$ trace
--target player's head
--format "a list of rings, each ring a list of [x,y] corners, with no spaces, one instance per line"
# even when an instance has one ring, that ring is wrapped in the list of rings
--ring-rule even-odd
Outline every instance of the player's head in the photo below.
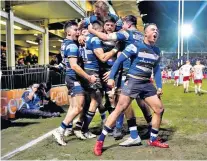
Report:
[[[187,59],[186,64],[190,64],[190,61],[188,60]]]
[[[86,28],[82,28],[81,33],[81,35],[86,36],[89,34],[88,29]]]
[[[107,33],[111,33],[115,31],[116,23],[115,19],[113,17],[109,17],[109,18],[105,20],[104,25],[104,31]]]
[[[198,65],[200,65],[200,60],[197,60],[196,63]]]
[[[78,26],[76,22],[72,20],[67,22],[66,22],[64,26],[64,30],[66,34],[66,37],[69,37],[73,40],[77,40],[79,35],[78,28]]]
[[[98,1],[94,4],[94,12],[95,16],[96,16],[101,19],[107,15],[109,11],[109,7],[108,6],[106,3],[106,2],[100,0]]]
[[[101,32],[103,31],[103,29],[102,25],[100,21],[96,21],[92,23],[94,31],[95,30]]]
[[[159,36],[159,31],[157,25],[153,23],[148,23],[150,24],[146,24],[144,27],[145,40],[146,38],[149,43],[150,41],[150,44],[155,44]]]
[[[125,30],[130,28],[133,27],[131,26],[136,27],[137,23],[137,18],[136,17],[132,15],[130,15],[126,16],[123,20],[123,24],[122,28]]]

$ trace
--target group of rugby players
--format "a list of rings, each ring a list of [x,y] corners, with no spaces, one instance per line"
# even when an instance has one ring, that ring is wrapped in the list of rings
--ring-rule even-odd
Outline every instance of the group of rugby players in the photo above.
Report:
[[[179,83],[179,79],[182,74],[183,78],[183,83],[184,93],[188,93],[189,91],[189,83],[191,78],[193,83],[194,81],[195,88],[194,86],[195,92],[195,94],[201,95],[202,80],[204,77],[204,73],[203,73],[205,66],[201,64],[199,60],[197,60],[195,65],[193,67],[191,64],[189,60],[187,60],[186,63],[174,72],[174,76],[175,82],[178,87]]]
[[[103,122],[103,129],[94,146],[94,154],[98,156],[102,154],[103,145],[105,138],[108,133],[113,134],[116,139],[123,138],[122,130],[124,115],[127,120],[127,124],[130,132],[130,136],[127,140],[120,144],[120,146],[132,146],[141,144],[141,140],[137,130],[136,119],[131,104],[132,100],[135,98],[149,126],[149,138],[148,145],[163,148],[168,148],[168,145],[158,138],[158,134],[164,109],[160,97],[162,93],[162,88],[161,71],[159,66],[160,56],[160,50],[155,46],[159,33],[156,24],[148,24],[144,26],[144,35],[136,29],[137,19],[134,15],[129,15],[121,20],[116,16],[109,13],[108,5],[103,1],[97,1],[94,5],[94,15],[84,19],[78,24],[74,21],[70,21],[65,24],[64,29],[66,34],[66,38],[63,42],[61,48],[61,53],[64,61],[57,67],[62,68],[66,68],[66,81],[69,92],[70,104],[67,114],[60,126],[52,135],[60,145],[65,145],[64,136],[68,136],[71,132],[73,120],[79,115],[79,119],[74,130],[75,135],[81,139],[95,138],[96,136],[89,131],[89,126],[98,108]],[[157,88],[149,81],[153,72]],[[105,110],[109,112],[109,116],[106,118]],[[151,116],[150,107],[154,113]],[[105,105],[102,101],[104,97]]]

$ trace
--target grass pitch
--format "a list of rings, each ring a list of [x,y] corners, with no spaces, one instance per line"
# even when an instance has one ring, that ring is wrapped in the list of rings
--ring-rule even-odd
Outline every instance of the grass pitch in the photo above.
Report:
[[[66,140],[69,143],[64,148],[56,144],[52,137],[48,138],[28,149],[12,157],[11,159],[18,160],[41,160],[45,159],[50,160],[77,160],[75,159],[84,160],[84,159],[91,160],[106,159],[114,160],[112,159],[121,160],[143,160],[147,159],[154,160],[175,159],[182,160],[207,159],[207,92],[202,94],[201,96],[195,95],[193,88],[190,88],[190,92],[184,95],[182,86],[176,87],[171,84],[164,84],[163,89],[164,93],[162,99],[165,107],[165,111],[161,128],[159,134],[163,137],[168,140],[170,147],[169,149],[160,149],[146,146],[146,141],[143,137],[142,146],[124,148],[117,145],[124,140],[116,141],[111,137],[107,137],[104,146],[106,149],[101,157],[97,157],[93,155],[92,150],[96,140],[94,139],[83,141],[79,140],[74,136],[67,137]],[[39,119],[22,119],[16,120],[12,127],[10,127],[1,131],[1,150],[2,156],[11,151],[21,146],[55,128],[58,127],[64,116],[63,114],[61,118]],[[135,109],[137,118],[138,129],[141,135],[146,126],[146,122],[144,120],[140,110],[137,106],[135,102],[133,102],[133,108]],[[100,132],[101,128],[99,128],[100,124],[100,115],[97,113],[91,125],[92,130],[95,132]],[[207,90],[207,82],[205,79],[202,89]],[[190,86],[193,86],[192,82]],[[126,139],[129,136],[125,136]]]

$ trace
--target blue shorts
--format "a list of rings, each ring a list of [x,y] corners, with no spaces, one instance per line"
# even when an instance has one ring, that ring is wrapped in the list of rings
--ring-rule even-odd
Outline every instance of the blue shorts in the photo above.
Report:
[[[157,94],[157,90],[154,86],[150,81],[151,80],[141,80],[130,77],[128,77],[126,81],[122,90],[122,94],[130,97],[135,99],[138,98],[145,99],[145,98],[153,96]]]
[[[67,75],[66,74],[65,80],[67,85],[68,91],[68,95],[71,95],[72,97],[78,94],[84,94],[84,91],[81,85],[80,80],[79,82],[76,78],[75,80],[74,78]]]

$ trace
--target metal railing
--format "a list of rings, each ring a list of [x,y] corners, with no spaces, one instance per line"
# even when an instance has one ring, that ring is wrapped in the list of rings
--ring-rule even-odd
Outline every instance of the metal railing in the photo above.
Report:
[[[37,65],[33,66],[18,66],[12,69],[12,67],[2,67],[1,70],[1,89],[7,90],[14,89],[27,88],[34,83],[49,82],[53,85],[60,85],[65,84],[65,72],[63,71],[58,71],[52,70],[54,69],[49,66],[46,66]]]

